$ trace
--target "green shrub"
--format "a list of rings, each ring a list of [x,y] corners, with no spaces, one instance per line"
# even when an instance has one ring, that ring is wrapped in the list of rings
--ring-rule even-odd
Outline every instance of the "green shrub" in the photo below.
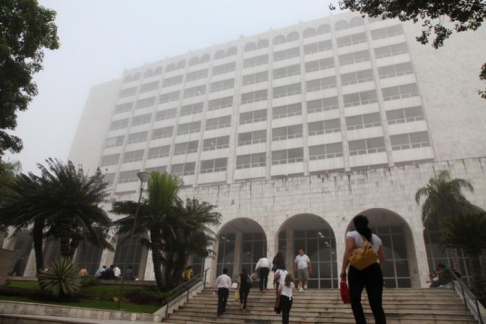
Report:
[[[99,285],[102,283],[95,277],[86,277],[81,279],[81,287],[83,288]]]
[[[81,285],[79,275],[78,277],[79,269],[74,264],[70,258],[62,258],[54,262],[43,272],[38,274],[38,279],[41,286],[44,290],[52,294],[54,297],[62,299],[72,296],[79,290]]]
[[[145,287],[137,291],[128,292],[124,294],[124,298],[128,299],[131,303],[138,304],[147,304],[162,305],[166,303],[166,293],[160,291],[158,287]]]

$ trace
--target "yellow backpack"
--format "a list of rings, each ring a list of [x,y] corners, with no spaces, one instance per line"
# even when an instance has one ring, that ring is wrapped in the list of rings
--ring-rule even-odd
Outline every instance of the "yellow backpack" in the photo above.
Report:
[[[367,240],[361,235],[364,241],[364,245],[363,248],[355,248],[350,254],[348,259],[351,265],[357,269],[362,270],[373,264],[377,262],[378,258],[378,255],[369,241]]]

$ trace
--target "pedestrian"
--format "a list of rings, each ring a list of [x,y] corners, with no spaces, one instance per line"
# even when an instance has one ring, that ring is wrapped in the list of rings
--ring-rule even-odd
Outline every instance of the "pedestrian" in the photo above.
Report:
[[[263,258],[260,258],[256,265],[255,271],[259,273],[260,282],[259,284],[260,292],[264,291],[263,290],[263,289],[267,289],[268,281],[268,276],[270,271],[271,263],[269,259],[265,257],[261,257]]]
[[[105,270],[102,274],[102,275],[100,279],[112,280],[115,279],[114,270],[115,266],[113,265],[110,266],[110,267]]]
[[[438,276],[438,286],[436,287],[444,287],[453,280],[453,277],[451,268],[442,263],[439,263],[436,268],[436,272]]]
[[[296,290],[295,286],[294,281],[291,274],[287,274],[284,280],[284,283],[279,286],[278,293],[280,297],[280,306],[282,314],[282,324],[289,324],[289,316],[290,310],[292,306],[293,300],[293,294]]]
[[[351,264],[349,267],[348,281],[352,310],[357,324],[366,324],[366,320],[361,302],[362,289],[366,288],[369,303],[375,319],[375,323],[380,324],[386,324],[386,317],[382,305],[382,299],[384,283],[383,278],[382,269],[385,263],[385,254],[381,239],[377,235],[373,234],[371,230],[368,226],[369,220],[363,215],[358,215],[352,220],[356,231],[351,231],[346,234],[346,249],[343,258],[341,275],[341,280],[346,280],[346,270],[349,263],[349,257],[353,250],[359,248],[366,248],[370,243],[377,256],[379,263],[375,262],[361,270],[359,270]]]
[[[14,272],[16,276],[21,276],[23,275],[22,268],[23,263],[25,258],[24,255],[21,255],[19,259],[15,262],[13,269],[9,274],[9,276],[13,276]]]
[[[81,270],[80,270],[78,274],[80,278],[83,278],[88,277],[88,273],[86,267],[87,266],[83,266]]]
[[[299,283],[298,282],[299,287],[299,291],[302,293],[303,289],[307,289],[307,284],[309,280],[309,275],[312,271],[310,258],[305,254],[303,249],[300,249],[298,254],[295,259],[294,264],[294,271],[297,272],[297,276]]]
[[[118,266],[114,266],[113,270],[115,279],[119,279],[121,276],[121,270]]]
[[[244,311],[246,311],[247,301],[248,296],[251,288],[252,286],[251,282],[252,280],[245,269],[243,269],[238,279],[238,283],[240,302],[240,308]]]
[[[274,276],[274,282],[276,286],[276,290],[278,293],[279,286],[285,282],[285,279],[288,273],[284,266],[283,269],[277,269]]]
[[[217,316],[221,316],[225,311],[228,298],[229,294],[229,289],[231,286],[231,279],[227,274],[228,270],[229,269],[225,268],[223,270],[223,274],[219,276],[216,280],[215,287],[215,291],[217,291],[218,297],[218,305]]]
[[[183,277],[184,281],[187,281],[191,279],[192,277],[193,279],[193,270],[191,265],[188,265],[185,269],[183,273]]]
[[[282,252],[279,251],[275,256],[272,262],[273,265],[272,270],[274,273],[279,269],[285,269],[285,260]]]
[[[138,277],[134,274],[133,265],[130,265],[125,273],[125,280],[127,280],[132,281],[137,279]]]
[[[101,278],[103,274],[106,269],[106,265],[105,265],[101,267],[96,271],[96,272],[94,276],[97,278]]]

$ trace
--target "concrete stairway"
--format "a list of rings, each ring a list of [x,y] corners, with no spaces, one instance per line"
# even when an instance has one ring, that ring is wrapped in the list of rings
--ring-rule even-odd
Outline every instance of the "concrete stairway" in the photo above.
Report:
[[[384,305],[388,323],[413,323],[428,324],[451,323],[455,324],[478,323],[464,306],[455,292],[445,289],[386,289],[384,293]],[[234,292],[230,291],[230,296],[225,314],[217,318],[216,314],[217,306],[217,296],[213,295],[212,290],[206,289],[192,299],[163,322],[178,323],[259,323],[272,324],[281,323],[281,315],[276,315],[273,309],[275,295],[272,289],[261,294],[257,289],[252,289],[250,293],[246,312],[240,311],[239,302],[234,300]],[[295,293],[293,305],[290,314],[290,323],[355,323],[350,305],[344,305],[340,298],[339,290],[324,290],[310,289],[300,293]],[[375,323],[367,301],[363,299],[363,305],[369,323]],[[367,298],[366,292],[363,292],[363,298]]]

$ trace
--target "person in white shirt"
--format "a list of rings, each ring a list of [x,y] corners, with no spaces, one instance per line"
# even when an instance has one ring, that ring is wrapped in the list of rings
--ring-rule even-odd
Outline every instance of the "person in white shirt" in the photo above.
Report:
[[[287,274],[282,284],[279,285],[278,292],[280,296],[280,305],[282,316],[282,324],[289,324],[289,315],[291,307],[292,307],[293,299],[292,297],[294,292],[296,291],[292,276],[291,274]]]
[[[105,265],[101,267],[97,270],[97,271],[94,276],[97,278],[100,278],[105,270],[106,270],[106,265]]]
[[[307,290],[307,283],[309,279],[309,275],[312,271],[310,258],[306,255],[304,253],[303,249],[300,249],[298,254],[295,259],[294,267],[294,271],[297,272],[297,277],[299,281],[298,286],[299,284],[299,291],[303,292],[302,287]]]
[[[275,282],[276,286],[277,293],[280,285],[284,284],[286,276],[289,274],[287,270],[285,269],[277,269],[277,270],[275,273],[275,274],[274,278],[278,277],[279,279]]]
[[[113,268],[115,278],[122,278],[120,277],[121,275],[121,271],[119,267],[117,266],[115,266],[114,270]]]
[[[217,291],[218,295],[218,305],[217,316],[221,316],[225,311],[228,298],[229,294],[229,288],[231,287],[232,281],[231,283],[231,279],[227,274],[228,270],[229,269],[225,268],[223,270],[223,274],[219,276],[216,280],[215,285],[215,291]]]
[[[269,259],[265,257],[261,257],[263,258],[260,258],[256,265],[255,271],[258,272],[260,280],[259,288],[262,293],[263,289],[267,289],[268,281],[268,276],[270,271],[271,263]]]

